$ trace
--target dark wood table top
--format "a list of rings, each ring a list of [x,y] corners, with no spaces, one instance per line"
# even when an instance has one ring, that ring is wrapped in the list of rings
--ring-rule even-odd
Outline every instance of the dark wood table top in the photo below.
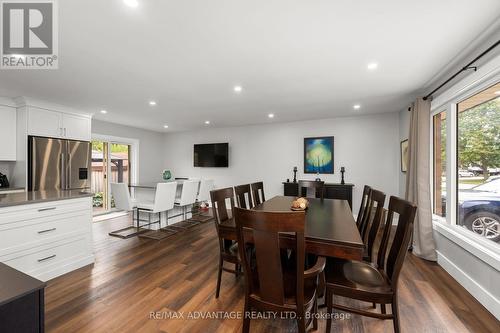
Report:
[[[306,226],[305,230],[306,246],[306,251],[314,254],[356,260],[362,260],[363,254],[364,246],[349,205],[346,200],[308,198],[309,202],[309,206],[306,212]],[[292,211],[290,209],[292,202],[297,197],[281,196],[277,196],[253,208],[257,210],[273,211],[277,212],[282,211]],[[231,229],[234,229],[234,221],[228,220],[221,224],[222,229],[226,229],[225,235],[228,235],[228,239],[236,239]]]
[[[0,263],[0,306],[10,302],[45,287],[45,283],[33,278],[2,263]]]

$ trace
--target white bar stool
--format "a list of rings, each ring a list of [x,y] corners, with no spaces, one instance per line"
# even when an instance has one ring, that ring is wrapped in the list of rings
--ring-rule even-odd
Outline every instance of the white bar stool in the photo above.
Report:
[[[131,198],[127,183],[111,183],[111,195],[113,196],[115,205],[116,208],[127,212],[133,211],[136,207],[136,201]],[[121,238],[129,238],[137,235],[140,233],[147,231],[148,230],[140,230],[139,219],[137,219],[137,227],[134,226],[132,220],[132,226],[110,232],[108,235]]]

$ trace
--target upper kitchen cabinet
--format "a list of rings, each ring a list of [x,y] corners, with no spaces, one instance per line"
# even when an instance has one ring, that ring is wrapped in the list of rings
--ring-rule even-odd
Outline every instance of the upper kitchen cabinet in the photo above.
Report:
[[[62,113],[38,108],[34,107],[29,107],[28,112],[28,134],[31,135],[49,137],[62,137],[64,133],[62,129]]]
[[[0,150],[0,161],[15,161],[16,159],[16,108],[0,105],[0,141],[2,144]]]
[[[91,120],[89,117],[71,114],[62,114],[62,126],[63,130],[64,138],[85,141],[91,141]]]
[[[39,108],[30,106],[28,109],[28,134],[37,136],[52,137],[86,141],[91,141],[91,120],[89,116],[75,114],[49,110]]]

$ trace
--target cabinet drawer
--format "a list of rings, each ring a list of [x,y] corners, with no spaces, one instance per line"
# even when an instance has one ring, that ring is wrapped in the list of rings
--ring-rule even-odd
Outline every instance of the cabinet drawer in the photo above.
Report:
[[[66,200],[43,203],[9,207],[0,209],[0,225],[32,220],[69,213],[86,210],[91,212],[91,203],[90,198],[83,198],[85,199]]]
[[[51,216],[38,219],[0,225],[0,252],[12,250],[14,251],[18,248],[29,246],[29,244],[40,242],[49,241],[55,237],[67,234],[79,230],[83,233],[90,231],[91,217],[89,212],[74,212],[76,213],[62,214],[55,216]]]
[[[85,237],[68,239],[63,242],[58,242],[57,244],[37,247],[26,251],[19,252],[18,255],[11,255],[9,259],[2,261],[6,264],[27,274],[38,271],[42,271],[51,267],[61,265],[61,263],[66,262],[72,258],[85,256],[90,253],[89,248],[88,239]]]

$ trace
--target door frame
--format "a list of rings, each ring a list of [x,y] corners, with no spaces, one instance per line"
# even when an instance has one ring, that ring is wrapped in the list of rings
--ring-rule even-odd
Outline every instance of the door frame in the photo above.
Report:
[[[100,141],[105,142],[109,144],[124,144],[129,145],[130,149],[129,154],[130,162],[130,183],[138,183],[139,179],[139,165],[138,161],[139,153],[139,145],[140,141],[137,139],[122,137],[108,135],[95,133],[92,133],[91,140],[94,141]],[[108,176],[106,179],[108,191],[109,194],[110,183],[111,167],[111,163],[107,163],[107,168],[106,173]],[[107,207],[111,207],[111,195],[107,195]],[[111,149],[107,149],[107,160],[110,160]],[[105,214],[113,211],[110,209],[102,213]]]

